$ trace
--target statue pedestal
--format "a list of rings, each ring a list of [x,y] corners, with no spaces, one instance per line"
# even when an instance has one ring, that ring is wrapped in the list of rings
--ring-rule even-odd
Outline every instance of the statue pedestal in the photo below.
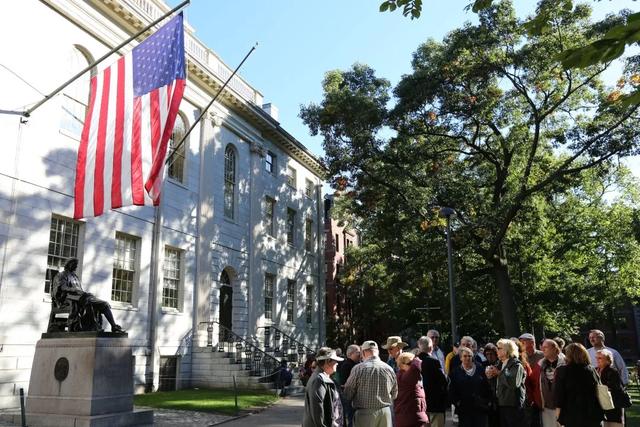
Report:
[[[79,333],[59,333],[43,334],[43,339],[38,341],[33,362],[26,405],[27,421],[30,426],[64,427],[68,426],[83,427],[107,426],[111,427],[149,425],[153,425],[153,411],[133,411],[133,376],[131,348],[126,334],[118,334],[99,332],[81,332]]]

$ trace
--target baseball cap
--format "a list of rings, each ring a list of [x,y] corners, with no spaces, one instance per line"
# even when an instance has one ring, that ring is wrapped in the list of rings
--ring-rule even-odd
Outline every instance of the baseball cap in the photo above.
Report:
[[[518,339],[523,340],[528,340],[535,341],[535,338],[533,334],[529,333],[524,333],[518,337],[520,338]]]
[[[372,349],[378,349],[377,343],[375,341],[369,340],[367,341],[365,341],[361,346],[361,351]]]

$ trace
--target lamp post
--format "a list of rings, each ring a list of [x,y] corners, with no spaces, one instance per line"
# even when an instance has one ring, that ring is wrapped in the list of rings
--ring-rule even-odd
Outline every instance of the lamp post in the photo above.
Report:
[[[457,339],[456,310],[456,302],[454,282],[453,271],[452,249],[451,236],[451,230],[450,226],[451,222],[451,218],[455,213],[454,209],[447,207],[442,207],[439,212],[441,216],[446,217],[446,231],[447,243],[448,265],[448,275],[450,295],[451,315],[451,328],[452,346],[454,345]]]

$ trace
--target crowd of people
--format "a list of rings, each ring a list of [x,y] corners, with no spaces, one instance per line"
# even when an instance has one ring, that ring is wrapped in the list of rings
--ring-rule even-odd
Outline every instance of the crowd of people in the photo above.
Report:
[[[601,330],[590,330],[589,339],[591,346],[588,350],[580,343],[570,343],[567,347],[561,338],[543,339],[538,350],[534,335],[526,333],[517,338],[506,338],[479,347],[472,337],[464,336],[446,356],[440,347],[438,330],[431,330],[420,338],[413,349],[399,336],[390,336],[382,347],[388,354],[388,361],[381,360],[378,344],[370,339],[359,345],[349,345],[343,359],[340,349],[322,348],[308,360],[303,427],[444,427],[448,413],[459,427],[616,427],[624,425],[624,408],[631,406],[631,399],[625,389],[629,380],[627,368],[621,356],[615,349],[605,346],[605,336]]]

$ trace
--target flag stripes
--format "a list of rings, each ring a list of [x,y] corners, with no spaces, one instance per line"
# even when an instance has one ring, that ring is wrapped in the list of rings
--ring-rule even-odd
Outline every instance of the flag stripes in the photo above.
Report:
[[[98,216],[110,209],[130,205],[158,205],[164,176],[164,167],[168,145],[185,87],[182,15],[177,22],[172,21],[112,65],[91,78],[90,99],[78,153],[76,172],[74,218],[82,218]],[[136,88],[141,85],[146,92],[136,93]],[[176,57],[174,67],[166,59]],[[145,46],[146,41],[156,37],[149,45]],[[171,29],[162,30],[173,23]]]

